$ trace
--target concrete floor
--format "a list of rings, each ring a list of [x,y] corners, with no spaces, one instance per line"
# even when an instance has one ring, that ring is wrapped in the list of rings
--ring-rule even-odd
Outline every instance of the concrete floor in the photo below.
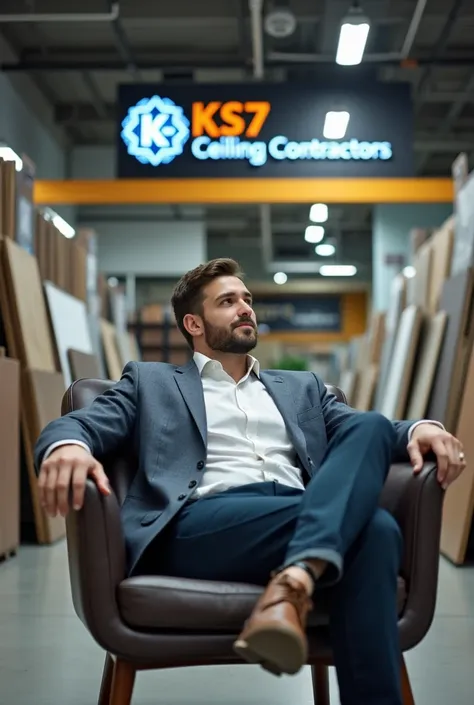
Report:
[[[20,550],[18,556],[0,566],[0,705],[93,705],[97,700],[104,654],[93,642],[73,611],[70,595],[65,542],[52,547],[25,547]],[[474,688],[474,568],[457,569],[442,559],[437,613],[432,629],[422,644],[406,656],[417,705],[472,705]],[[156,673],[141,673],[137,679],[133,705],[223,705],[313,705],[309,668],[295,677],[276,678],[255,667],[243,666],[185,669]],[[334,705],[338,704],[337,687],[333,677],[332,688]]]

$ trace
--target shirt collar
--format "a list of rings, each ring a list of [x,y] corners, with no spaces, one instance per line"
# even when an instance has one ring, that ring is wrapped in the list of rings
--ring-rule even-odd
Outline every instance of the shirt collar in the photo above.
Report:
[[[198,352],[194,352],[193,357],[195,363],[201,376],[202,376],[204,369],[211,364],[220,369],[223,369],[220,362]],[[247,355],[248,368],[247,369],[247,377],[253,372],[258,377],[260,377],[260,363],[256,358],[250,355]]]

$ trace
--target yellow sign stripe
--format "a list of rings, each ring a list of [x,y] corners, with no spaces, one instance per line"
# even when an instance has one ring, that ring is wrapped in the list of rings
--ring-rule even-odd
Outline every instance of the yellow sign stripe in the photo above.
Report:
[[[453,201],[453,184],[451,178],[369,178],[300,179],[290,178],[204,179],[144,179],[36,181],[34,189],[34,200],[37,205],[179,204],[208,204],[311,203],[316,202],[335,203],[444,203]]]

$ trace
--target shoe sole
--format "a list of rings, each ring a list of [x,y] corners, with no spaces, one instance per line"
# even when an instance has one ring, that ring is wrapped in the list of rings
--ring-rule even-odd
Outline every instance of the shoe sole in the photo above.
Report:
[[[233,646],[235,652],[246,661],[251,664],[257,664],[272,674],[279,676],[283,674],[295,675],[307,662],[307,648],[293,631],[286,630],[279,626],[256,629],[253,633],[247,634],[246,639],[238,639]]]

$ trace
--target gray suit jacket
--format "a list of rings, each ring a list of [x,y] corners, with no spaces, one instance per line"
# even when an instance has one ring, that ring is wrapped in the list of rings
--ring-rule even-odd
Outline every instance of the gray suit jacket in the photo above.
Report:
[[[131,445],[138,462],[137,472],[122,507],[122,519],[127,549],[129,573],[133,572],[141,555],[152,540],[172,519],[199,485],[206,462],[207,429],[203,390],[197,366],[192,361],[181,368],[167,363],[129,363],[125,368],[121,380],[110,390],[99,396],[89,407],[73,412],[54,421],[45,427],[36,443],[35,462],[38,471],[45,452],[52,443],[72,439],[85,442],[99,461]],[[310,479],[318,469],[330,440],[338,426],[354,414],[361,413],[337,401],[313,373],[269,370],[261,372],[261,379],[282,414],[306,480]],[[408,432],[411,422],[395,422],[397,438],[393,454],[394,462],[407,460]]]

